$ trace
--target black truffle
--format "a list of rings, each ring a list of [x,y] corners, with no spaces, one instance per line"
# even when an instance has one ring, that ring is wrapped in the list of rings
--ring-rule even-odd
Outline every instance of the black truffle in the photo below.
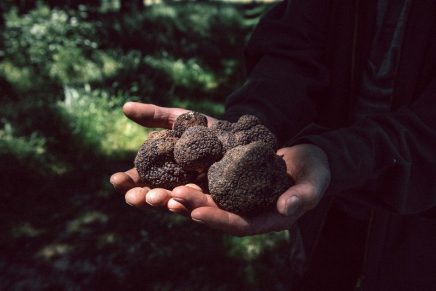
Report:
[[[176,143],[174,149],[174,157],[177,163],[183,167],[184,169],[193,170],[200,172],[206,171],[210,165],[222,157],[222,145],[217,137],[209,128],[201,126],[194,126],[187,129]]]
[[[266,143],[274,149],[277,149],[277,140],[274,134],[265,126],[261,123],[260,119],[252,115],[242,115],[236,123],[230,123],[226,121],[217,121],[211,126],[211,130],[215,133],[222,144],[225,151],[226,151],[237,146],[244,145],[257,141],[262,141]]]
[[[174,161],[173,152],[178,138],[174,137],[172,131],[167,130],[151,134],[151,139],[146,140],[137,153],[134,163],[142,182],[143,182],[153,188],[160,187],[168,189],[191,182],[194,177],[194,173],[184,169]]]
[[[228,121],[224,120],[217,120],[211,125],[210,129],[212,130],[216,130],[231,131],[232,127],[232,123]]]
[[[207,117],[197,112],[190,111],[185,113],[178,116],[174,124],[173,128],[177,136],[179,137],[184,133],[187,128],[194,126],[202,126],[207,127]]]
[[[247,130],[257,125],[260,125],[261,123],[260,119],[257,117],[253,115],[242,115],[238,120],[236,123],[232,124],[232,131],[235,132]]]
[[[152,187],[160,187],[168,189],[172,189],[177,186],[193,182],[202,185],[204,190],[209,192],[219,207],[238,214],[249,215],[261,212],[272,207],[278,198],[292,183],[286,172],[286,166],[284,160],[275,154],[277,143],[275,136],[263,125],[257,117],[249,115],[244,115],[235,123],[220,120],[214,123],[209,130],[207,126],[207,118],[199,113],[195,112],[189,112],[179,116],[175,122],[174,129],[152,132],[139,150],[134,162],[142,181]]]
[[[209,168],[208,175],[208,185],[211,196],[220,208],[238,214],[249,215],[270,209],[274,206],[279,196],[293,184],[286,172],[286,165],[282,157],[276,155],[274,150],[267,144],[263,142],[254,142],[247,145],[238,146],[228,151],[220,161],[215,163]]]
[[[163,130],[153,131],[148,134],[148,139],[156,139],[173,137],[176,138],[177,136],[175,131],[173,130],[168,130],[167,129]]]

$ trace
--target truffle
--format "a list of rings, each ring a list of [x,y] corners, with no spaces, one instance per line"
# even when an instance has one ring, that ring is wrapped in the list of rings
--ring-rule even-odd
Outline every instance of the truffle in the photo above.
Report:
[[[202,126],[207,127],[207,117],[197,112],[190,111],[180,115],[176,120],[174,124],[173,128],[177,136],[180,137],[184,132],[187,128],[194,126]]]
[[[264,125],[258,124],[246,129],[234,132],[235,144],[240,145],[245,145],[257,141],[261,141],[269,145],[273,149],[277,149],[277,140],[274,134],[269,131]]]
[[[232,123],[228,121],[224,120],[217,120],[211,125],[210,129],[213,130],[231,131],[232,127]]]
[[[168,189],[172,189],[177,186],[193,182],[201,185],[204,190],[209,192],[219,207],[228,211],[240,214],[247,215],[261,212],[270,208],[274,205],[279,195],[283,193],[293,183],[286,172],[285,161],[274,153],[278,143],[275,137],[261,122],[257,117],[249,115],[241,116],[236,123],[220,120],[207,127],[207,118],[199,113],[189,112],[179,116],[175,122],[174,129],[151,132],[146,140],[139,150],[134,162],[140,177],[141,181],[152,187],[160,187]]]
[[[136,156],[134,163],[140,177],[141,181],[154,188],[159,187],[170,189],[183,184],[189,183],[194,177],[194,173],[184,169],[174,161],[173,153],[175,144],[178,138],[174,137],[172,131],[167,130],[151,134],[151,137],[143,143]]]
[[[199,172],[207,171],[210,165],[222,157],[222,145],[220,141],[214,133],[209,128],[201,126],[194,126],[187,129],[176,143],[174,149],[174,157],[177,163],[185,169],[198,171]]]
[[[209,168],[208,175],[208,185],[211,196],[220,208],[237,214],[248,215],[270,209],[274,206],[279,196],[293,184],[286,171],[286,165],[282,157],[276,155],[274,150],[267,144],[263,142],[254,142],[247,145],[238,146],[228,151],[221,160],[215,163]]]
[[[154,139],[174,137],[174,138],[177,136],[175,131],[174,130],[170,130],[164,129],[166,130],[153,131],[148,134],[148,139]]]
[[[257,125],[260,125],[261,123],[260,119],[257,117],[253,115],[242,115],[238,120],[237,122],[232,125],[232,131],[234,132],[247,130]]]
[[[225,121],[217,121],[211,126],[211,130],[215,133],[222,144],[225,151],[226,151],[237,146],[244,145],[257,141],[262,141],[266,143],[274,149],[277,149],[277,140],[274,134],[265,126],[261,123],[260,119],[252,115],[242,115],[236,123],[232,123]]]

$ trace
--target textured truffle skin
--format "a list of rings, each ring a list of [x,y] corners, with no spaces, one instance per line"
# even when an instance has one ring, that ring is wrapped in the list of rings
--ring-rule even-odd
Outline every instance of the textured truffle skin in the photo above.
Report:
[[[224,120],[217,120],[211,125],[210,129],[213,130],[218,130],[231,131],[232,127],[232,123],[228,121]]]
[[[150,167],[147,172],[145,182],[153,188],[159,188],[172,189],[178,186],[186,184],[190,182],[194,179],[194,173],[184,170],[181,166],[176,163],[172,161],[164,161]]]
[[[238,145],[245,145],[257,141],[261,141],[267,143],[272,149],[277,149],[277,140],[274,134],[267,128],[264,125],[258,124],[244,130],[234,132],[235,142]]]
[[[274,153],[278,143],[275,137],[261,122],[257,117],[249,115],[242,116],[236,123],[220,120],[212,124],[211,128],[207,128],[207,117],[195,112],[188,112],[179,116],[175,122],[174,129],[151,132],[136,156],[134,163],[142,182],[153,188],[158,188],[172,189],[177,186],[195,182],[200,185],[205,192],[209,192],[219,207],[238,214],[249,215],[262,212],[274,206],[278,198],[292,183],[286,172],[285,161]]]
[[[157,139],[162,138],[177,137],[176,133],[174,130],[170,130],[164,129],[166,130],[153,131],[148,134],[148,139]]]
[[[260,119],[258,117],[251,115],[242,115],[238,120],[237,122],[232,125],[232,131],[235,132],[247,130],[257,125],[260,125],[261,123]]]
[[[174,187],[188,183],[194,178],[194,173],[184,169],[174,161],[173,152],[178,138],[172,136],[172,131],[161,131],[152,135],[150,139],[146,140],[139,150],[134,161],[135,166],[142,181],[151,187],[160,187],[168,189],[173,189]]]
[[[214,131],[214,132],[221,143],[222,144],[223,152],[224,153],[229,150],[237,146],[238,146],[238,144],[236,140],[236,136],[232,132],[226,131]]]
[[[194,126],[187,129],[176,143],[174,149],[174,157],[177,163],[185,169],[201,172],[207,170],[211,164],[218,160],[222,157],[222,144],[215,134],[208,128],[203,126]]]
[[[174,124],[174,125],[173,129],[178,137],[180,137],[185,131],[187,129],[193,126],[202,126],[207,127],[207,117],[197,112],[190,111],[185,113],[178,116]]]
[[[270,209],[274,206],[279,196],[293,184],[286,172],[286,165],[284,161],[280,156],[276,155],[274,150],[270,146],[263,142],[254,142],[247,145],[238,146],[228,151],[220,161],[215,163],[209,168],[208,175],[208,185],[211,196],[220,208],[235,213],[243,215],[250,215]]]
[[[242,115],[236,123],[232,123],[220,120],[216,122],[211,126],[211,130],[215,133],[222,144],[225,151],[227,151],[237,146],[244,145],[257,141],[262,141],[266,143],[274,149],[277,149],[278,145],[275,135],[265,126],[261,123],[260,119],[252,115]]]

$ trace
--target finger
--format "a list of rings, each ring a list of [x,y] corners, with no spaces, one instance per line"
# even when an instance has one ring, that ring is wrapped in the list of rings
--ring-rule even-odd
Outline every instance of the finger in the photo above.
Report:
[[[126,116],[130,119],[143,126],[148,127],[161,128],[172,129],[174,123],[177,117],[181,114],[187,112],[187,110],[178,108],[173,108],[161,107],[151,104],[147,104],[135,102],[127,102],[123,107],[123,111]]]
[[[173,199],[169,199],[168,203],[167,204],[167,208],[172,212],[186,216],[190,215],[189,214],[189,210],[182,204]]]
[[[135,184],[139,184],[140,182],[140,178],[139,173],[138,173],[136,168],[132,168],[125,172],[132,180]]]
[[[171,197],[171,192],[168,190],[161,188],[156,188],[149,190],[145,197],[145,199],[146,203],[154,207],[166,207],[168,202]]]
[[[191,213],[191,218],[195,221],[206,225],[211,228],[230,234],[239,236],[250,235],[252,232],[250,223],[244,218],[240,216],[223,210],[215,207],[201,207],[194,209]]]
[[[245,217],[234,214],[215,207],[200,207],[191,212],[191,218],[195,221],[202,223],[210,227],[233,235],[242,236],[254,235],[285,230],[290,228],[296,221],[299,218],[295,216],[284,216],[276,212],[268,212],[252,217]]]
[[[129,176],[123,172],[119,172],[114,174],[110,177],[110,182],[114,187],[116,189],[119,191],[125,192],[128,189],[133,188],[128,186],[134,185],[133,184],[133,182]]]
[[[211,196],[204,193],[201,190],[198,186],[194,184],[189,184],[195,186],[181,186],[174,188],[171,194],[172,198],[178,202],[183,204],[187,209],[193,209],[206,206],[213,207],[217,207]]]
[[[280,214],[287,216],[302,216],[303,212],[315,207],[318,201],[316,189],[314,186],[308,183],[301,183],[295,185],[291,187],[285,192],[280,196],[277,202],[277,209]]]
[[[125,192],[134,187],[137,186],[131,177],[124,172],[120,172],[112,175],[110,179],[110,182],[115,188],[116,189],[121,192]]]
[[[110,183],[119,191],[124,193],[125,192],[135,187],[141,186],[145,186],[143,182],[141,184],[139,176],[136,170],[136,168],[133,168],[125,172],[120,172],[113,174],[110,178]]]
[[[189,187],[196,190],[201,191],[202,191],[201,187],[195,184],[191,183],[187,184],[184,186]]]
[[[148,188],[136,187],[131,189],[126,193],[125,198],[126,203],[132,206],[139,208],[144,208],[147,206],[145,200],[145,198],[150,189]]]

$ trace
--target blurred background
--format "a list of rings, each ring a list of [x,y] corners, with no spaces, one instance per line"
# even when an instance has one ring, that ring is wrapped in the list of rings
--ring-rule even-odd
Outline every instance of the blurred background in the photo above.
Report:
[[[130,100],[188,108],[219,117],[226,96],[243,82],[244,72],[242,56],[243,46],[260,17],[273,3],[262,1],[211,1],[75,0],[55,1],[1,0],[0,6],[0,290],[285,290],[288,278],[286,232],[243,238],[232,237],[215,232],[181,217],[154,210],[140,211],[127,206],[122,195],[116,193],[108,181],[111,173],[130,168],[136,151],[146,137],[147,130],[127,120],[121,112],[122,103]]]

